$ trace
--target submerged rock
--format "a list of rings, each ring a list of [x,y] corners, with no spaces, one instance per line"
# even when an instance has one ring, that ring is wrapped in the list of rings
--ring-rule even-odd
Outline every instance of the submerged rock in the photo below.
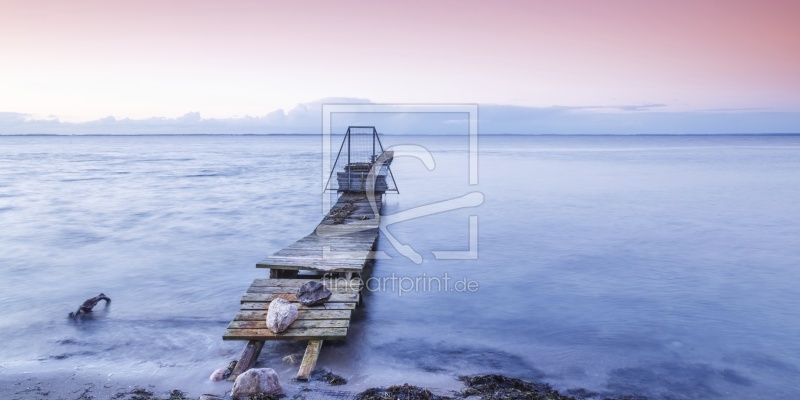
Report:
[[[332,295],[331,291],[326,288],[324,284],[315,281],[311,281],[302,285],[297,291],[296,296],[299,301],[305,305],[310,306],[314,306],[324,304]]]
[[[302,358],[303,357],[299,354],[291,354],[284,357],[283,357],[282,361],[287,364],[292,365],[294,365],[298,363]]]
[[[213,381],[219,381],[224,380],[229,378],[233,371],[237,363],[237,360],[232,360],[229,364],[227,368],[222,368],[215,370],[212,374],[209,379]]]
[[[281,298],[276,298],[269,304],[266,320],[268,329],[277,334],[282,332],[288,328],[298,317],[298,312],[297,307],[286,300]]]
[[[282,390],[277,373],[272,368],[260,368],[258,369],[251,369],[238,376],[232,388],[231,395],[234,399],[238,399],[247,398],[251,396],[279,394]]]
[[[209,379],[213,381],[221,381],[225,379],[225,369],[223,368],[219,368],[214,371],[211,375]]]

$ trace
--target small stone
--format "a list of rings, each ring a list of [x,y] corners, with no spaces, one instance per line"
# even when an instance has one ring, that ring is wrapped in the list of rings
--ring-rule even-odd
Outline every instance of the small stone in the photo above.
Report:
[[[224,398],[220,396],[209,394],[204,394],[199,397],[199,400],[224,400]]]
[[[279,394],[282,390],[277,373],[272,368],[260,368],[258,369],[251,369],[238,376],[232,388],[231,395],[234,399],[245,398],[252,396],[263,395]]]
[[[324,304],[332,295],[331,291],[326,288],[324,284],[314,281],[309,281],[301,286],[297,291],[296,296],[299,301],[305,305],[310,306],[314,306]]]
[[[291,354],[284,357],[283,357],[282,361],[287,364],[291,365],[295,365],[299,362],[301,358],[299,354]]]
[[[268,329],[277,334],[282,332],[288,328],[298,317],[298,311],[295,305],[284,299],[280,298],[276,298],[269,304],[266,320]]]
[[[226,369],[223,368],[219,368],[214,371],[211,375],[209,379],[213,381],[221,381],[225,379],[225,373]]]

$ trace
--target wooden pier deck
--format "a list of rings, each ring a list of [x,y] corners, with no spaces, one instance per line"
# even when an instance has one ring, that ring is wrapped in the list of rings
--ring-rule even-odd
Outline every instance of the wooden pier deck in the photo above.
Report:
[[[356,193],[343,193],[335,204],[313,232],[258,263],[257,268],[270,268],[270,279],[256,279],[242,297],[240,310],[229,325],[223,336],[223,340],[247,340],[248,344],[231,376],[231,380],[251,367],[257,359],[266,340],[309,340],[297,377],[298,380],[307,380],[314,368],[324,340],[342,340],[346,338],[352,313],[360,301],[360,291],[363,287],[361,275],[375,248],[378,236],[383,193],[376,193],[372,201],[364,192]],[[266,328],[266,315],[270,301],[280,297],[297,305],[299,317],[283,332],[277,335]],[[322,281],[333,294],[325,304],[313,307],[303,305],[294,297],[298,287],[311,280]]]
[[[382,206],[382,194],[376,194],[373,205],[364,193],[346,193],[341,195],[337,202],[322,221],[312,233],[281,250],[257,264],[258,268],[270,268],[272,278],[295,276],[297,271],[311,271],[319,273],[339,273],[352,274],[361,272],[377,240],[380,221],[380,210]]]

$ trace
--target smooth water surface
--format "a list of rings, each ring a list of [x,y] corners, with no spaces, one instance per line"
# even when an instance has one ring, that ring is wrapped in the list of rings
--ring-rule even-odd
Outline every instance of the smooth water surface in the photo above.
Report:
[[[386,195],[385,215],[478,192],[484,204],[391,224],[388,233],[424,257],[420,265],[399,254],[383,235],[378,246],[393,258],[375,262],[371,283],[344,343],[326,342],[318,365],[349,378],[348,391],[406,382],[443,389],[457,388],[456,375],[494,371],[550,383],[559,389],[581,388],[604,394],[638,394],[654,398],[800,398],[800,289],[800,136],[503,136],[479,138],[479,185],[469,185],[467,141],[460,137],[387,137],[383,144],[419,144],[430,150],[437,164],[432,172],[413,157],[398,158],[392,166],[401,193]],[[310,232],[321,218],[321,140],[313,136],[164,136],[150,137],[0,137],[0,375],[25,377],[27,373],[79,371],[111,380],[123,377],[187,390],[190,394],[225,391],[228,384],[207,382],[208,374],[239,355],[244,343],[221,341],[223,331],[237,310],[240,296],[254,278],[267,276],[253,264]],[[266,345],[259,363],[277,369],[291,392],[296,367],[284,365],[279,358],[303,350],[302,342]],[[114,299],[109,308],[99,307],[92,318],[75,323],[65,317],[84,300],[102,292]],[[470,250],[470,215],[477,215],[477,259],[437,260],[430,251]]]

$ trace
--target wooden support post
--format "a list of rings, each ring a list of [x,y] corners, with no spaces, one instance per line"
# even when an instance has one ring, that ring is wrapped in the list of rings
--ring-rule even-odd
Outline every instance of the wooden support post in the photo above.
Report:
[[[227,379],[230,381],[235,381],[236,377],[245,372],[253,366],[258,358],[265,342],[263,341],[250,340],[247,345],[229,378]]]
[[[321,340],[310,340],[308,344],[302,361],[296,379],[300,381],[308,381],[310,376],[314,370],[319,356],[323,341]]]

